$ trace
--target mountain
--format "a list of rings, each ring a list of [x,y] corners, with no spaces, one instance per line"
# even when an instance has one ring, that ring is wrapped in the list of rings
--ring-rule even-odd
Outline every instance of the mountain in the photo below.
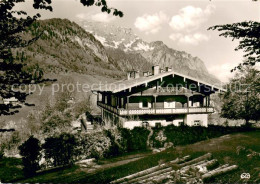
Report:
[[[211,83],[219,83],[220,81],[214,76],[209,73],[203,61],[197,57],[194,57],[190,54],[170,48],[161,41],[157,41],[149,43],[145,41],[140,38],[129,28],[127,28],[99,22],[81,21],[78,23],[88,32],[93,34],[95,38],[101,42],[104,45],[109,56],[115,60],[120,62],[119,66],[124,65],[128,66],[129,62],[133,62],[133,68],[140,68],[140,63],[146,67],[142,68],[145,69],[152,65],[158,64],[161,67],[172,67],[176,71],[205,81]],[[136,62],[136,61],[140,61],[138,67],[134,67]]]
[[[106,50],[102,44],[90,33],[87,32],[77,24],[66,19],[50,19],[36,22],[23,36],[27,39],[31,38],[34,36],[41,34],[40,38],[38,40],[27,47],[22,49],[16,49],[15,53],[18,58],[24,57],[23,60],[33,67],[33,65],[39,65],[44,71],[44,73],[53,73],[57,74],[62,73],[75,72],[81,74],[85,74],[105,76],[113,78],[120,78],[124,73],[108,55]]]
[[[216,81],[215,77],[210,75],[203,63],[199,58],[193,57],[185,52],[177,51],[166,46],[163,42],[159,41],[150,43],[144,41],[134,34],[131,29],[114,26],[109,26],[105,24],[91,23],[81,22],[80,25],[66,19],[56,19],[43,20],[38,21],[24,33],[25,40],[41,34],[40,38],[35,42],[25,48],[14,50],[14,57],[22,61],[27,64],[27,71],[34,71],[36,67],[43,69],[46,78],[57,79],[58,81],[77,82],[89,85],[110,82],[124,78],[127,70],[133,69],[143,71],[151,70],[151,65],[158,64],[163,67],[168,66],[172,66],[174,70],[209,82]],[[28,112],[35,108],[41,109],[44,103],[51,93],[52,89],[51,85],[47,84],[41,94],[39,90],[27,97],[27,102],[35,104],[35,107],[27,106],[23,107],[20,112],[12,116],[12,120],[18,121],[21,117],[27,116]],[[80,99],[84,99],[85,93],[80,92],[76,95]],[[11,120],[10,117],[6,117],[6,121]]]
[[[163,67],[171,67],[176,71],[205,81],[211,83],[219,83],[218,79],[209,73],[202,60],[183,51],[178,51],[170,48],[161,41],[157,41],[149,43],[143,40],[133,33],[132,29],[108,24],[93,22],[80,22],[79,25],[66,19],[56,19],[41,20],[36,23],[25,33],[25,37],[31,38],[33,36],[41,34],[40,38],[37,41],[25,48],[17,50],[16,57],[22,57],[24,51],[26,56],[24,60],[30,61],[28,65],[33,65],[37,64],[43,69],[45,73],[61,73],[74,72],[82,74],[87,74],[95,76],[104,76],[108,78],[123,79],[127,70],[138,70],[141,72],[151,70],[151,66],[157,64]]]

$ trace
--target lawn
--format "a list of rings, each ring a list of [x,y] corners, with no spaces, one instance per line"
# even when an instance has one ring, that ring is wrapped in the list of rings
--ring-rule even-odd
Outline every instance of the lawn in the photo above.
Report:
[[[21,183],[27,182],[28,183],[40,182],[65,183],[107,183],[112,180],[137,172],[170,160],[187,155],[194,157],[210,152],[212,153],[214,158],[218,159],[221,164],[225,163],[238,165],[239,169],[229,174],[220,176],[209,182],[226,183],[243,182],[240,178],[241,173],[250,173],[251,177],[248,182],[260,183],[260,161],[259,156],[257,157],[251,158],[247,156],[248,153],[244,151],[237,153],[238,146],[258,152],[260,152],[260,131],[251,131],[253,132],[236,133],[208,140],[185,146],[178,146],[156,154],[146,154],[143,158],[118,166],[102,169],[102,166],[96,173],[88,173],[86,168],[81,168],[77,166],[73,166],[69,168],[57,171],[40,174],[34,177],[24,180],[14,181]],[[121,157],[120,159],[125,159]]]
[[[16,179],[23,178],[22,165],[22,160],[17,158],[3,158],[1,159],[0,160],[0,181],[2,182],[6,182],[12,179]]]

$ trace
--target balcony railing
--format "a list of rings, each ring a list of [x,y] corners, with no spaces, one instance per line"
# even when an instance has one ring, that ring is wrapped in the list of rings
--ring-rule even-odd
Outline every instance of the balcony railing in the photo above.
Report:
[[[198,107],[180,108],[163,108],[153,109],[155,108],[147,109],[122,109],[113,107],[102,103],[103,102],[98,102],[98,106],[115,113],[119,115],[135,115],[154,114],[158,115],[163,114],[186,114],[190,113],[193,114],[208,113],[212,113],[214,112],[214,108],[212,107]]]

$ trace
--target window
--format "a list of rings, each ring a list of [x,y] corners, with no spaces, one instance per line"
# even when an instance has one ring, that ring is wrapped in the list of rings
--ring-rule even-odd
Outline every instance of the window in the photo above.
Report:
[[[199,120],[194,120],[194,126],[200,126],[201,125],[201,121]]]
[[[164,104],[164,108],[175,108],[175,102],[173,101],[165,101]]]
[[[160,122],[156,122],[155,125],[156,128],[160,128],[161,127],[161,123]]]
[[[109,97],[105,96],[105,104],[107,104],[108,98]]]
[[[148,101],[146,100],[144,100],[142,106],[143,108],[147,108],[148,106]]]
[[[139,102],[139,108],[151,108],[151,104],[152,103],[148,102],[149,101],[145,99]]]
[[[146,128],[149,127],[149,123],[147,122],[142,122],[142,127]]]

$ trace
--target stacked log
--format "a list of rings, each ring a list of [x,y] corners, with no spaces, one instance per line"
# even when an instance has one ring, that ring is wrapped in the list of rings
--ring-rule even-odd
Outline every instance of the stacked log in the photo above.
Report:
[[[172,164],[177,164],[188,161],[189,159],[190,161],[191,156],[190,155],[186,155],[188,156],[184,156],[183,158],[177,158],[174,160],[169,162]]]
[[[171,166],[171,165],[180,163],[181,162],[185,161],[191,158],[190,157],[189,155],[187,156],[182,157],[184,158],[178,158],[172,161],[159,165],[155,166],[145,170],[138,172],[134,174],[129,175],[125,177],[115,180],[111,182],[113,184],[125,182],[129,182],[135,178],[136,178],[147,175],[152,173],[166,168],[170,168]]]
[[[115,180],[111,182],[112,184],[121,183],[125,181],[129,181],[135,178],[146,175],[159,170],[166,168],[169,165],[165,164],[162,164],[157,166],[144,170],[139,172],[125,177]]]
[[[191,160],[187,162],[185,162],[181,164],[178,165],[181,167],[195,163],[196,163],[203,160],[207,159],[207,160],[212,158],[212,154],[210,153],[208,153],[204,155],[197,158]]]
[[[200,183],[202,184],[204,180],[232,171],[238,168],[236,165],[230,166],[227,164],[220,166],[214,170],[208,171],[208,168],[216,167],[218,164],[218,160],[212,158],[212,154],[208,153],[204,155],[196,158],[190,161],[190,156],[186,156],[182,158],[178,158],[169,162],[150,168],[128,176],[118,179],[112,182],[113,184],[117,183],[121,183],[125,184],[130,183],[160,183],[164,182],[173,183],[179,182],[184,183]],[[180,168],[180,169],[176,171],[172,169],[173,164],[177,164]]]
[[[225,165],[223,166],[221,166],[203,175],[202,174],[202,179],[205,180],[210,178],[215,177],[222,174],[232,171],[237,169],[239,167],[236,165],[229,166]]]
[[[161,175],[154,176],[150,178],[136,182],[141,184],[146,183],[160,183],[164,180],[169,179],[171,179],[173,175],[176,171],[172,170],[173,171],[169,171],[165,173],[159,174]]]

